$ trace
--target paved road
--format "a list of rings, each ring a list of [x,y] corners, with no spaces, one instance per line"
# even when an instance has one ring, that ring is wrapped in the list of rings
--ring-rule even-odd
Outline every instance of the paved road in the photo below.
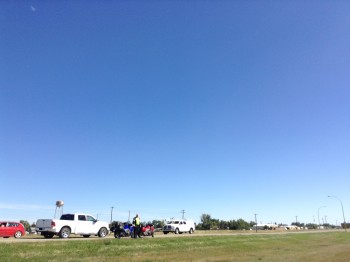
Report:
[[[341,230],[301,230],[299,231],[258,231],[258,234],[254,231],[198,231],[193,234],[183,234],[177,235],[170,233],[166,235],[160,232],[156,233],[155,236],[157,238],[164,238],[185,237],[208,236],[230,236],[251,235],[274,234],[284,234],[307,233],[311,233],[334,232],[345,232]],[[51,239],[46,239],[40,236],[36,235],[32,236],[33,235],[28,235],[18,239],[13,238],[0,238],[0,244],[5,243],[34,243],[50,241],[86,241],[88,240],[93,241],[97,241],[107,239],[115,239],[113,235],[111,234],[104,238],[100,238],[96,236],[91,236],[90,238],[86,238],[79,236],[75,236],[73,235],[67,239],[62,239],[56,236]],[[128,240],[132,238],[123,238],[121,239],[116,239],[116,241]]]

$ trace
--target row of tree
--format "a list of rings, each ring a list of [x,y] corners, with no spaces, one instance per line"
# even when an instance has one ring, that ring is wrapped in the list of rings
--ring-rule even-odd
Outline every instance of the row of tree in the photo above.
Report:
[[[202,214],[200,218],[201,218],[201,222],[200,223],[196,225],[196,229],[199,230],[221,229],[238,230],[248,230],[252,228],[252,227],[257,224],[253,221],[248,222],[242,219],[225,221],[226,220],[221,220],[212,218],[211,215],[207,214]],[[316,229],[320,226],[314,223],[308,223],[308,224],[297,222],[293,222],[295,223],[290,224],[301,228]],[[321,225],[325,228],[337,228],[337,226],[326,223]],[[279,224],[279,226],[283,226],[283,224]],[[270,228],[265,228],[268,229]]]
[[[196,229],[199,230],[221,229],[238,230],[248,230],[254,226],[255,224],[256,223],[252,221],[248,222],[242,219],[225,221],[226,220],[221,220],[213,218],[208,214],[202,214],[200,218],[201,222],[200,223],[196,225]]]
[[[247,222],[242,219],[226,221],[212,218],[211,215],[207,214],[202,214],[201,217],[201,222],[197,224],[196,225],[196,229],[199,230],[221,229],[240,230],[244,230],[244,229],[248,230],[254,226],[256,222]],[[165,220],[152,220],[154,221],[144,222],[141,223],[145,224],[152,223],[155,227],[156,228],[163,228],[165,224]],[[118,222],[114,220],[110,226],[111,227],[115,226],[116,222],[117,224]]]
[[[210,230],[214,229],[221,230],[249,230],[256,225],[255,221],[248,222],[242,219],[234,220],[230,220],[228,221],[212,218],[210,214],[202,214],[200,218],[201,222],[195,225],[197,230]],[[307,224],[298,222],[295,222],[290,224],[301,228],[316,229],[320,226],[312,222]],[[152,220],[154,221],[142,222],[144,224],[152,223],[156,228],[163,228],[165,224],[165,220]],[[321,225],[325,228],[336,228],[337,226],[326,223]],[[112,221],[111,227],[118,223],[117,221]],[[279,226],[283,226],[283,224],[278,224]],[[266,227],[266,229],[272,229],[267,227]]]
[[[224,230],[222,229],[228,230],[226,229],[233,230],[248,230],[252,228],[256,223],[253,221],[248,222],[242,219],[225,221],[226,220],[221,220],[213,218],[208,214],[202,214],[200,218],[201,222],[196,225],[196,230],[206,230],[217,229]],[[318,229],[319,225],[312,223],[305,224],[299,222],[295,222],[290,225],[294,225],[303,228],[307,227],[309,229]],[[155,220],[147,222],[143,222],[143,224],[151,223],[157,228],[163,228],[165,224],[165,220]],[[25,220],[19,220],[24,226],[27,232],[31,232],[31,227],[35,227],[35,223],[29,224],[29,222]],[[336,228],[336,226],[327,223],[321,225],[325,228]],[[114,226],[118,221],[113,221],[110,227]]]

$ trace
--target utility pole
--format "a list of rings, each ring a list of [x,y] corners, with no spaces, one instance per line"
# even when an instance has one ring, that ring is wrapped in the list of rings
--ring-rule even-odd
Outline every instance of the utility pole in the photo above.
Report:
[[[110,224],[112,224],[113,219],[112,215],[114,206],[113,208],[113,205],[111,208],[111,215]]]
[[[182,214],[182,219],[184,219],[185,210],[181,210],[180,214],[181,212]]]
[[[318,208],[318,226],[320,230],[320,224],[319,211],[321,208],[325,207],[327,206],[322,206]]]
[[[253,214],[255,215],[255,220],[256,226],[255,224],[256,228],[256,234],[257,232],[257,214]]]

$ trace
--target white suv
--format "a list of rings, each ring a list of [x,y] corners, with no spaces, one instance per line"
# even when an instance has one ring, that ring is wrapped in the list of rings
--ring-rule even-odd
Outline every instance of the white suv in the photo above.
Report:
[[[191,234],[195,231],[195,223],[191,220],[170,220],[172,221],[168,221],[166,225],[165,225],[163,229],[163,233],[166,234],[170,232],[174,232],[176,234],[181,234],[185,232],[187,232]]]

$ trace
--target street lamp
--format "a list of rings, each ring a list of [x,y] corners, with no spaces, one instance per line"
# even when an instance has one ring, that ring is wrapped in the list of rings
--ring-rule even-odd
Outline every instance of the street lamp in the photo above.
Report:
[[[321,208],[322,208],[327,206],[322,206],[318,208],[318,218],[319,230],[320,228],[320,224],[319,211]]]
[[[332,197],[338,199],[340,202],[342,210],[343,218],[344,222],[344,226],[345,232],[347,231],[346,228],[347,228],[347,224],[346,223],[344,211],[342,202],[337,196],[331,195],[333,196],[329,196],[327,197]]]

